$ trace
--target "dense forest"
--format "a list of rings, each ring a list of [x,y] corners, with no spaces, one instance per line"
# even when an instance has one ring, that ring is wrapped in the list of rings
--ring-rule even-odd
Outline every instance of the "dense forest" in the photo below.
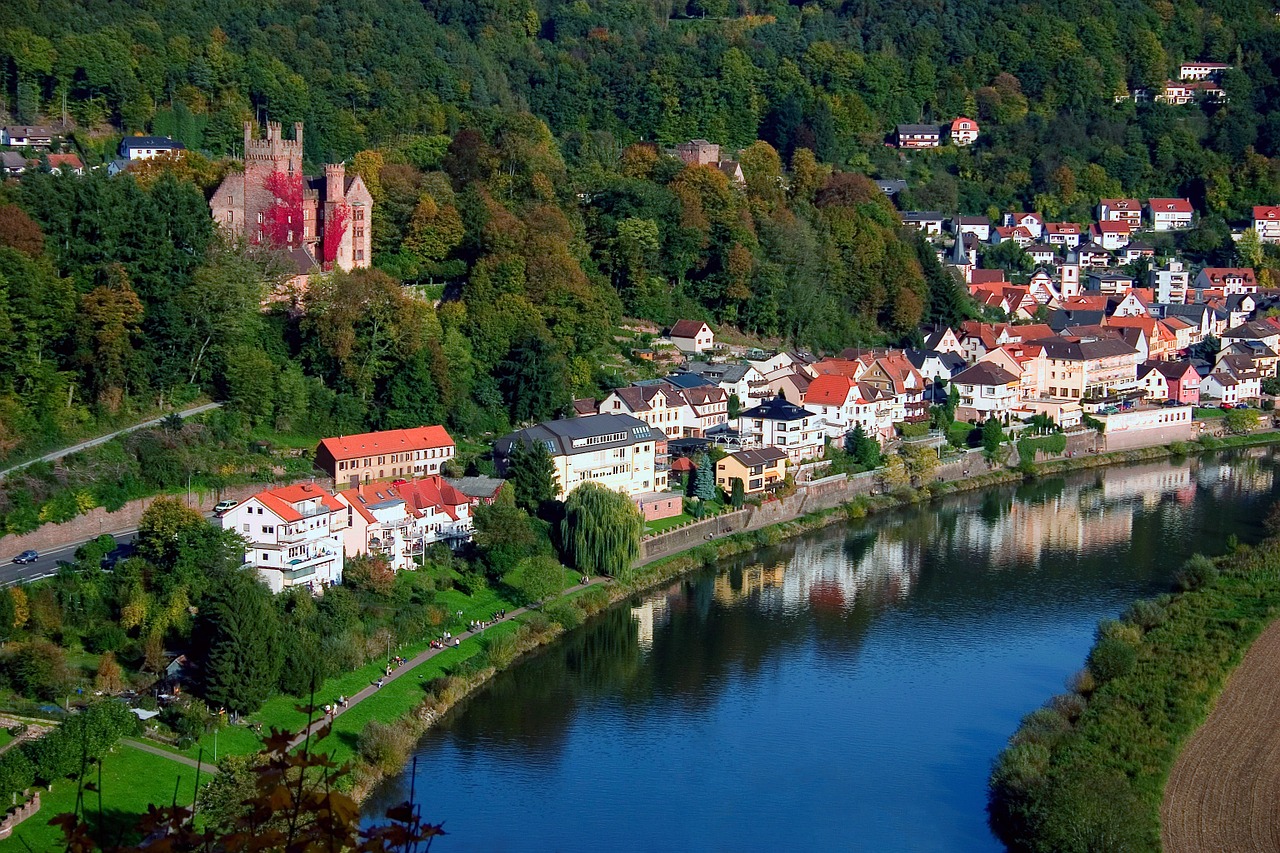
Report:
[[[14,0],[0,7],[0,106],[17,120],[59,124],[90,165],[111,159],[122,133],[174,134],[195,151],[181,163],[111,180],[100,171],[80,180],[33,171],[0,191],[0,457],[13,458],[140,410],[206,396],[228,400],[235,423],[213,431],[262,430],[311,435],[439,421],[468,436],[561,412],[572,394],[594,394],[616,382],[630,345],[616,335],[626,316],[663,323],[702,316],[760,338],[822,349],[907,340],[922,321],[957,321],[972,309],[925,243],[899,229],[895,208],[866,176],[907,178],[902,205],[975,213],[1030,207],[1083,222],[1097,198],[1118,193],[1189,195],[1205,215],[1188,239],[1203,255],[1231,253],[1228,227],[1256,203],[1276,201],[1280,111],[1280,33],[1270,5],[1256,2],[1058,4],[874,2],[820,3],[456,2],[75,3]],[[283,279],[279,258],[229,242],[211,225],[205,200],[234,163],[243,121],[304,121],[307,164],[346,159],[373,193],[375,270],[317,280],[306,294],[262,313],[257,305]],[[1113,102],[1117,91],[1160,83],[1186,58],[1233,62],[1223,81],[1231,102],[1180,107]],[[971,150],[950,147],[905,157],[883,143],[896,121],[945,120],[962,112],[980,119],[984,135]],[[745,188],[715,168],[686,166],[662,148],[694,136],[710,138],[743,164]],[[39,482],[15,488],[40,507]],[[139,453],[118,463],[154,470]]]

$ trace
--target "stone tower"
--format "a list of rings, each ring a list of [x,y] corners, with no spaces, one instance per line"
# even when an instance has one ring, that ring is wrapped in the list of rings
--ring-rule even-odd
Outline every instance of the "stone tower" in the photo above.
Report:
[[[1060,268],[1061,275],[1060,294],[1062,299],[1068,299],[1080,295],[1079,264],[1065,264]]]

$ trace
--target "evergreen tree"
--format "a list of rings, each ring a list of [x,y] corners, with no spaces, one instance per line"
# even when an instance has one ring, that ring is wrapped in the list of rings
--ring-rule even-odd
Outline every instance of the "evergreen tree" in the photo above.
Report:
[[[881,455],[879,443],[868,435],[859,423],[846,439],[846,449],[853,457],[856,464],[866,469],[870,469],[878,467],[881,461]]]
[[[716,496],[716,489],[714,479],[714,463],[706,453],[698,456],[695,462],[696,469],[693,479],[693,495],[705,502],[713,501]]]
[[[515,505],[531,514],[540,516],[549,513],[550,505],[555,503],[558,491],[554,462],[548,449],[538,441],[528,445],[518,440],[513,446],[507,460],[506,477],[513,489]]]
[[[282,648],[279,641],[280,621],[269,590],[253,573],[233,570],[225,574],[201,606],[201,620],[193,635],[202,641],[197,654],[202,670],[204,696],[211,704],[242,713],[255,712],[276,689],[283,661]]]
[[[614,577],[625,577],[639,553],[639,543],[644,521],[634,503],[626,496],[595,482],[586,482],[571,493],[565,503],[565,516],[560,527],[566,564],[585,574],[599,574]]]
[[[496,373],[499,378],[499,388],[513,424],[550,419],[565,410],[569,404],[568,384],[563,356],[551,342],[531,331],[514,343],[504,360],[497,365]]]
[[[731,504],[734,509],[741,509],[744,503],[744,485],[741,478],[735,477],[731,479],[731,493],[730,500]]]

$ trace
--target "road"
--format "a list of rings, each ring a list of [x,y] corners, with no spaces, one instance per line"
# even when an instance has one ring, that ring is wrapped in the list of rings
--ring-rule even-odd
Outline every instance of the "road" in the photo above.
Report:
[[[11,562],[15,554],[4,554],[0,556],[5,562],[0,565],[0,587],[6,587],[21,583],[26,583],[56,574],[59,561],[73,562],[75,552],[82,542],[61,546],[58,550],[43,551],[39,553],[39,558],[36,562],[28,564],[18,564]],[[118,546],[132,546],[136,539],[136,529],[113,534]]]
[[[172,414],[171,413],[126,428],[73,445],[0,471],[0,480],[12,472],[19,470],[37,462],[54,461],[75,453],[107,442],[116,437],[141,429],[157,425]],[[178,412],[181,417],[186,418],[222,407],[222,403],[212,402]]]

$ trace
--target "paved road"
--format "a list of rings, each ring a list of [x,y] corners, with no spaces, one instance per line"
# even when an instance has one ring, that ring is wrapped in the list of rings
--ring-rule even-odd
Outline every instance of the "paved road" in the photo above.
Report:
[[[116,437],[134,431],[159,424],[170,415],[165,415],[126,428],[73,445],[0,471],[0,480],[12,472],[26,467],[36,462],[49,461],[55,461],[69,455],[107,442]],[[189,417],[221,407],[222,403],[212,402],[178,412],[183,418]]]
[[[391,675],[383,679],[383,686],[408,674],[421,664],[450,647],[439,649],[428,648],[397,669],[392,669]],[[337,708],[334,717],[340,716],[377,692],[379,688],[376,684],[371,684],[349,698],[346,708]],[[309,733],[313,734],[329,722],[319,710],[320,717],[313,722],[309,728],[304,728],[290,741],[289,748],[291,750],[301,745]],[[566,589],[563,594],[571,593],[591,586],[605,583],[608,578],[596,577],[590,579],[587,585],[578,584]],[[508,612],[503,621],[508,621],[528,611],[529,607],[522,607]],[[483,637],[483,630],[457,635],[465,643],[476,637]],[[322,709],[324,704],[333,704],[337,697],[330,696],[318,698],[317,703]]]
[[[48,551],[41,551],[36,562],[28,564],[19,564],[10,562],[15,555],[11,554],[0,555],[5,562],[0,565],[0,587],[30,582],[57,574],[59,562],[74,562],[75,551],[84,542],[78,542]],[[131,551],[137,533],[136,529],[112,534],[117,542],[117,556],[127,556]]]

